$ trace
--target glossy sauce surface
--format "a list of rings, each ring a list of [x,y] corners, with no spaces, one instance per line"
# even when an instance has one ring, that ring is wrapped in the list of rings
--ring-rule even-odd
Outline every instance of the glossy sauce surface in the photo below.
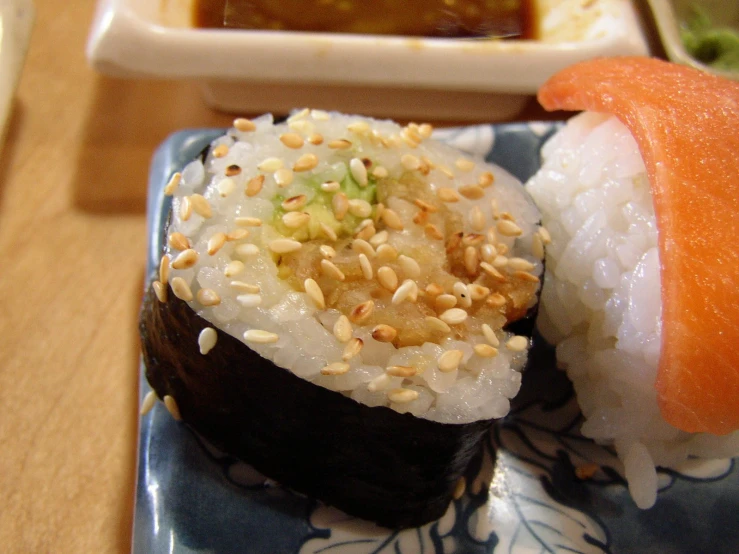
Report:
[[[234,28],[258,30],[285,30],[315,32],[326,32],[456,38],[489,37],[528,39],[537,38],[537,19],[533,0],[378,0],[371,2],[356,0],[195,0],[192,25],[203,28]]]

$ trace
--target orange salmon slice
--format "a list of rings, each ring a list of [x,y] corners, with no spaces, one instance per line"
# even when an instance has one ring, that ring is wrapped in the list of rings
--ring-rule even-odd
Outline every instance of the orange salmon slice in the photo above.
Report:
[[[656,386],[661,414],[667,422],[684,431],[725,434],[739,429],[739,244],[734,244],[739,236],[739,83],[715,77],[694,69],[650,58],[625,57],[598,59],[577,64],[555,75],[539,90],[538,99],[546,110],[586,110],[614,115],[628,127],[637,142],[648,173],[658,227],[661,268],[662,342]]]

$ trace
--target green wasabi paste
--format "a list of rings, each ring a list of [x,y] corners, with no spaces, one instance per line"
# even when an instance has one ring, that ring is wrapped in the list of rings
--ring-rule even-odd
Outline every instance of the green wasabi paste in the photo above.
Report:
[[[681,26],[681,38],[688,53],[699,61],[715,69],[729,71],[739,71],[739,31],[730,27],[714,26],[706,12],[693,5],[690,16],[684,20]]]

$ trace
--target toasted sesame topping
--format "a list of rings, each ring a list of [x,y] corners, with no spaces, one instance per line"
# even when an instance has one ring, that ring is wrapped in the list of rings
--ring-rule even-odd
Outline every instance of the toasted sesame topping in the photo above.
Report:
[[[213,156],[216,158],[221,158],[225,157],[228,153],[229,149],[228,145],[222,143],[215,147],[212,151]]]
[[[184,301],[188,302],[193,299],[193,295],[191,290],[188,284],[183,278],[178,276],[173,278],[170,283],[172,290],[176,297]]]
[[[476,232],[480,232],[484,231],[485,227],[485,218],[483,213],[479,206],[473,206],[470,212],[470,221],[472,229]]]
[[[389,235],[387,231],[384,230],[379,232],[374,235],[369,239],[369,243],[375,248],[380,246],[388,241]]]
[[[437,196],[442,202],[451,203],[459,202],[460,198],[459,193],[455,189],[447,187],[442,187],[437,190]]]
[[[257,164],[257,168],[261,171],[270,172],[274,172],[284,167],[284,163],[282,159],[274,157],[270,157]]]
[[[336,252],[334,248],[328,245],[322,245],[319,247],[319,251],[322,257],[326,259],[330,259],[336,256]]]
[[[454,325],[463,323],[467,318],[468,315],[466,311],[460,308],[451,308],[439,315],[439,319],[450,325]]]
[[[386,178],[389,174],[388,170],[383,166],[376,166],[376,167],[372,169],[372,175],[377,178],[380,179]]]
[[[457,500],[461,498],[464,494],[466,490],[466,480],[464,477],[460,477],[455,486],[453,493],[453,499]]]
[[[342,150],[351,148],[352,144],[349,140],[345,139],[339,139],[335,140],[332,140],[327,143],[327,146],[332,149]]]
[[[377,249],[377,258],[381,261],[393,261],[398,258],[398,253],[396,249],[391,245],[386,243],[380,245]]]
[[[473,276],[477,274],[479,261],[479,255],[477,250],[474,246],[469,246],[465,248],[464,257],[464,264],[468,275]]]
[[[155,391],[149,391],[145,396],[141,404],[140,412],[139,412],[141,416],[148,414],[152,409],[157,401],[157,397]]]
[[[412,279],[416,279],[420,277],[421,273],[421,269],[417,261],[411,257],[404,255],[400,255],[397,260],[404,275]]]
[[[326,121],[330,120],[331,117],[329,113],[325,111],[316,109],[312,109],[314,110],[311,110],[310,114],[313,119],[317,121]]]
[[[389,386],[391,382],[390,377],[385,372],[377,377],[371,380],[367,385],[367,391],[372,392],[384,391]]]
[[[407,127],[400,132],[400,137],[405,144],[410,147],[414,149],[418,147],[421,141],[421,137],[415,133],[411,132]]]
[[[392,342],[397,336],[397,331],[394,327],[384,324],[379,324],[373,328],[371,334],[373,338],[379,342]]]
[[[466,172],[470,171],[475,168],[475,162],[469,159],[460,157],[455,160],[455,166],[460,170]]]
[[[320,145],[324,142],[324,137],[319,133],[313,133],[315,134],[311,134],[308,138],[308,142],[311,144],[316,145]]]
[[[507,245],[503,243],[497,243],[496,245],[496,249],[499,255],[505,255],[508,253],[509,249]]]
[[[380,285],[391,292],[395,291],[398,285],[398,278],[394,270],[388,266],[381,266],[377,271],[377,279]]]
[[[216,254],[226,243],[226,234],[222,232],[217,232],[208,239],[207,246],[207,253],[212,256]]]
[[[318,158],[315,154],[307,153],[300,156],[293,166],[293,171],[298,172],[303,172],[308,171],[313,169],[317,166],[319,162]]]
[[[238,245],[234,250],[235,254],[240,257],[247,258],[253,257],[259,254],[260,251],[258,246],[254,244],[247,243]]]
[[[419,135],[424,139],[430,138],[433,132],[433,126],[428,123],[423,123],[419,125],[418,130]]]
[[[351,123],[347,125],[347,129],[351,132],[362,135],[370,132],[371,128],[368,122],[362,120],[356,121]]]
[[[322,183],[320,186],[321,189],[326,192],[335,192],[339,191],[341,187],[340,183],[339,183],[335,181],[327,181],[329,182]]]
[[[533,235],[532,240],[532,244],[531,251],[533,256],[538,259],[544,259],[545,255],[545,249],[543,241],[540,235],[538,233]]]
[[[537,232],[538,234],[541,238],[544,245],[546,245],[550,244],[552,240],[549,232],[545,227],[541,226],[539,228]]]
[[[443,240],[444,236],[440,229],[436,225],[432,224],[427,224],[424,228],[424,232],[427,237],[434,240]]]
[[[474,346],[473,349],[476,354],[481,357],[488,358],[496,356],[498,354],[498,350],[492,346],[488,344],[481,343]]]
[[[176,421],[180,421],[182,419],[180,411],[176,401],[173,397],[169,395],[165,395],[163,399],[164,404],[167,410],[170,414]]]
[[[398,388],[392,390],[388,392],[388,398],[391,402],[401,404],[405,403],[409,403],[415,400],[419,397],[419,393],[417,391],[409,389]]]
[[[492,265],[486,262],[481,262],[480,265],[483,271],[495,279],[502,282],[507,280],[504,275],[503,275]]]
[[[484,336],[487,341],[493,346],[499,346],[499,341],[495,333],[492,329],[489,324],[483,324],[481,328]]]
[[[498,221],[496,226],[497,230],[501,235],[506,236],[515,237],[520,236],[523,232],[521,228],[518,225],[511,221],[502,219],[503,220]]]
[[[471,305],[471,301],[470,294],[468,290],[467,285],[460,281],[453,284],[453,293],[459,305],[464,308],[469,308]]]
[[[215,306],[220,304],[221,300],[220,296],[213,290],[209,288],[202,288],[197,292],[196,297],[199,303],[204,306]]]
[[[348,199],[346,194],[342,192],[337,192],[332,198],[332,209],[336,220],[341,221],[345,218],[346,214],[348,213],[349,205]]]
[[[527,272],[523,271],[515,271],[510,275],[514,278],[525,281],[535,283],[541,282],[540,281],[539,277]]]
[[[279,136],[279,140],[287,147],[293,149],[298,149],[303,147],[304,141],[302,137],[297,133],[284,133]]]
[[[334,362],[324,367],[320,371],[322,375],[342,375],[347,373],[350,369],[349,363],[341,362]]]
[[[245,193],[247,197],[252,197],[258,194],[262,189],[265,179],[264,175],[261,174],[249,180],[246,186]]]
[[[296,121],[305,119],[310,113],[310,109],[306,108],[301,109],[303,110],[298,111],[293,114],[287,119],[288,123],[291,123]]]
[[[363,347],[364,343],[362,339],[354,337],[349,340],[343,352],[342,356],[342,360],[346,362],[347,361],[359,354],[359,353]]]
[[[254,308],[260,306],[262,302],[262,298],[259,294],[253,293],[245,293],[237,296],[236,300],[242,307],[247,308]]]
[[[348,201],[349,207],[348,205],[349,213],[357,217],[364,218],[371,216],[372,211],[372,207],[367,201],[360,199],[353,199]]]
[[[517,257],[513,257],[508,259],[508,265],[512,270],[519,271],[530,271],[534,269],[535,265],[527,260]]]
[[[240,281],[231,281],[230,284],[231,287],[241,292],[256,294],[260,293],[261,289],[259,285],[250,284]]]
[[[331,240],[336,241],[338,237],[336,233],[333,229],[333,228],[328,225],[324,223],[320,223],[320,225],[319,225],[325,236]]]
[[[270,242],[268,246],[271,251],[278,254],[283,254],[297,251],[302,248],[302,243],[298,241],[291,239],[275,239]]]
[[[447,324],[438,318],[431,316],[425,317],[425,322],[429,329],[436,332],[449,333],[451,329],[448,324]]]
[[[333,329],[333,334],[340,342],[345,343],[349,341],[352,337],[352,327],[350,322],[346,315],[340,315],[334,324]]]
[[[421,165],[421,161],[417,156],[410,154],[405,154],[401,156],[400,162],[402,166],[406,169],[410,171],[418,170]]]
[[[238,118],[233,121],[233,125],[235,129],[241,132],[250,132],[256,130],[256,124],[250,120],[245,118]]]
[[[525,351],[528,347],[529,343],[527,338],[523,336],[517,335],[510,338],[506,343],[506,347],[510,350],[514,352],[521,352]]]
[[[437,360],[438,367],[441,372],[451,372],[457,370],[465,354],[460,350],[454,350],[448,350],[441,354]]]
[[[441,294],[443,294],[444,290],[441,286],[436,283],[431,283],[425,287],[425,293],[431,296],[437,296]]]
[[[373,314],[375,305],[373,300],[368,300],[355,306],[350,313],[349,317],[350,321],[357,324],[361,324],[367,321]]]
[[[164,286],[168,283],[169,270],[170,258],[168,255],[163,255],[160,261],[159,270],[159,279]]]
[[[418,289],[416,282],[410,279],[406,279],[397,289],[393,295],[391,302],[395,305],[397,305],[407,300],[414,301],[414,297],[417,297]]]
[[[305,212],[288,212],[282,216],[282,220],[285,226],[291,229],[296,229],[301,227],[309,223],[311,218],[310,214]]]
[[[355,181],[362,187],[366,186],[368,183],[368,178],[367,169],[365,165],[361,159],[357,158],[351,158],[349,165],[350,172]]]
[[[301,210],[305,206],[307,202],[307,197],[302,194],[288,198],[281,203],[281,207],[286,211],[294,211]]]
[[[417,374],[417,370],[415,367],[407,366],[394,365],[392,366],[388,366],[386,370],[387,374],[394,377],[398,377],[409,378],[413,377]]]
[[[453,179],[454,178],[454,174],[449,167],[448,167],[444,165],[441,165],[436,168],[449,179]]]
[[[158,300],[164,304],[167,300],[167,287],[159,281],[153,281],[152,285],[155,294]]]
[[[399,215],[393,210],[387,207],[382,213],[382,219],[386,225],[390,228],[394,230],[403,230],[404,228],[401,220]]]
[[[480,174],[478,180],[479,187],[486,188],[490,186],[494,183],[494,175],[490,172],[484,172]]]
[[[245,332],[243,336],[244,340],[248,342],[252,342],[260,344],[265,344],[276,343],[279,339],[279,335],[263,330],[256,329],[252,329]]]
[[[486,300],[486,304],[492,307],[499,308],[505,306],[506,302],[505,298],[502,294],[498,293],[492,293]]]
[[[197,252],[193,249],[187,249],[178,254],[175,258],[171,263],[171,267],[174,269],[187,269],[192,267],[198,262],[199,256]]]
[[[371,219],[364,220],[370,224],[364,226],[360,226],[359,229],[355,235],[355,237],[359,238],[363,240],[367,240],[376,234],[376,230],[373,223]]]
[[[288,168],[282,168],[274,172],[273,176],[276,183],[280,188],[288,187],[294,180],[294,174],[292,170]]]
[[[484,235],[479,234],[475,233],[470,233],[463,236],[461,243],[466,246],[474,246],[481,245],[485,239]]]
[[[304,281],[304,287],[306,292],[318,309],[324,310],[326,306],[324,295],[321,289],[315,280],[311,278],[309,278]]]
[[[175,172],[167,183],[164,188],[164,195],[169,196],[173,196],[174,192],[179,185],[181,181],[182,177],[181,173]]]
[[[458,192],[463,196],[468,199],[472,200],[476,200],[484,197],[485,195],[484,190],[480,187],[476,185],[463,185],[458,188]]]
[[[490,244],[486,244],[481,246],[481,255],[484,261],[488,263],[492,263],[497,256],[498,255],[497,250],[494,245]]]
[[[472,301],[477,301],[482,300],[487,297],[490,293],[490,289],[481,285],[472,283],[467,286]]]
[[[227,177],[220,180],[216,186],[220,197],[224,198],[230,195],[235,189],[235,183],[233,179]]]
[[[434,303],[437,310],[442,311],[452,308],[457,305],[458,300],[455,295],[449,294],[441,294],[435,298]]]
[[[322,259],[320,263],[322,272],[325,276],[339,281],[344,281],[345,277],[344,273],[332,262],[326,259]]]
[[[422,210],[429,213],[434,213],[438,212],[438,208],[422,200],[418,199],[414,199],[414,204]]]
[[[363,276],[365,279],[370,280],[373,278],[373,268],[368,258],[364,253],[360,253],[358,257]]]
[[[235,164],[233,164],[226,167],[224,172],[227,177],[235,176],[240,174],[242,172],[242,168]]]
[[[188,221],[191,217],[193,209],[191,200],[189,196],[186,196],[181,199],[180,210],[180,218],[184,221]]]
[[[497,269],[499,269],[507,266],[508,264],[509,259],[505,256],[501,255],[499,255],[495,257],[491,263],[491,265]]]
[[[216,330],[211,327],[205,327],[200,333],[198,337],[198,342],[200,353],[203,355],[207,355],[215,346],[217,342],[217,334]]]
[[[190,248],[190,243],[186,236],[179,232],[174,232],[169,235],[168,239],[168,243],[171,248],[177,250],[181,251]]]

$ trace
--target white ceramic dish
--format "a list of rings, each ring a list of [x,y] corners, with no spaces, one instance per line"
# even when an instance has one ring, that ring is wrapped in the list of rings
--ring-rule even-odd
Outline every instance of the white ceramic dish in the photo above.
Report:
[[[88,41],[87,54],[94,69],[113,76],[191,79],[201,82],[206,101],[215,108],[239,112],[286,111],[298,105],[396,117],[501,119],[515,115],[543,82],[556,71],[579,60],[600,56],[649,53],[637,15],[629,0],[538,0],[542,39],[534,41],[503,41],[440,39],[269,31],[213,30],[191,28],[192,0],[100,0]]]
[[[739,3],[735,0],[703,0],[699,2],[687,0],[648,0],[654,16],[655,22],[667,55],[671,61],[691,66],[730,79],[739,80],[739,71],[723,71],[712,68],[702,63],[693,57],[686,51],[680,35],[680,26],[681,18],[685,16],[692,5],[699,5],[707,14],[715,26],[732,26],[739,29]]]
[[[4,134],[10,114],[15,91],[23,65],[30,38],[34,15],[34,3],[30,0],[0,0],[0,141]]]

